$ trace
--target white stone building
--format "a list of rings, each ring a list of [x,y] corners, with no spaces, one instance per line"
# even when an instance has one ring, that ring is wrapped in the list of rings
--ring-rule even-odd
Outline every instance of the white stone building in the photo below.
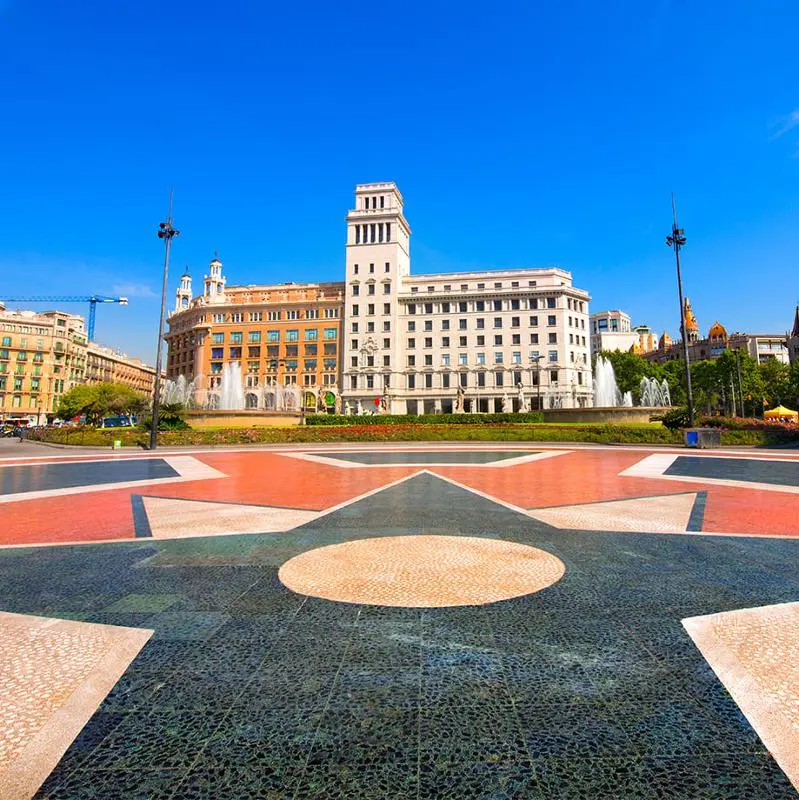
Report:
[[[393,182],[357,185],[355,208],[347,215],[346,288],[342,354],[342,395],[345,411],[356,413],[382,408],[392,413],[479,412],[515,411],[519,409],[589,407],[592,398],[588,319],[589,293],[573,287],[571,273],[558,268],[494,270],[411,276],[410,268],[410,228],[403,214],[403,197]]]
[[[629,315],[620,310],[606,310],[591,314],[589,319],[591,352],[596,353],[605,350],[614,350],[629,351],[637,341],[638,337],[633,333],[631,319]]]
[[[590,354],[597,354],[603,351],[611,351],[634,352],[640,354],[648,352],[657,348],[657,334],[646,325],[638,325],[633,328],[630,316],[624,311],[616,309],[597,312],[590,314]]]

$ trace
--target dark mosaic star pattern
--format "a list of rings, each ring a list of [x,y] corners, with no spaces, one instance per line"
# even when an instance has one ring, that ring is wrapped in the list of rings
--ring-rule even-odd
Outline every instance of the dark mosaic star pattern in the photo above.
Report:
[[[759,461],[755,459],[746,459],[703,457],[704,458],[679,457],[666,470],[664,474],[678,476],[744,481],[770,484],[780,486],[799,486],[799,462],[768,460],[770,461]]]
[[[131,481],[144,481],[156,479],[177,477],[179,473],[163,459],[136,459],[111,462],[102,461],[81,463],[64,462],[60,463],[26,464],[0,469],[0,495],[77,487]]]
[[[154,628],[156,633],[42,787],[39,798],[492,798],[747,798],[789,798],[797,795],[681,627],[683,617],[798,599],[797,542],[788,540],[573,532],[556,530],[424,473],[286,534],[0,551],[0,606],[7,610]],[[419,610],[351,605],[295,596],[277,581],[277,568],[290,557],[314,547],[358,538],[421,533],[493,537],[532,545],[553,553],[567,565],[562,581],[537,594],[484,606]]]

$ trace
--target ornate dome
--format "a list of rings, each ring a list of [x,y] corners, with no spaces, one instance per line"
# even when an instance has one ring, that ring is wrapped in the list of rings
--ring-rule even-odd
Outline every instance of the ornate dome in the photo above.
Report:
[[[727,332],[723,325],[722,326],[717,320],[711,327],[709,331],[708,337],[711,339],[727,339]]]
[[[672,340],[668,333],[664,332],[661,336],[658,345],[659,349],[666,349],[672,346]]]

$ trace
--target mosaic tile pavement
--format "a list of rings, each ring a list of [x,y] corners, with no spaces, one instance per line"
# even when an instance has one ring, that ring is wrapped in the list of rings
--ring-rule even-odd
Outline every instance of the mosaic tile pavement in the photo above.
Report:
[[[529,594],[550,586],[562,577],[565,567],[558,558],[544,551],[521,544],[477,537],[413,535],[351,541],[310,550],[287,561],[279,570],[278,577],[284,585],[296,593],[341,602],[400,607],[435,607],[479,605]]]
[[[578,505],[547,509],[536,509],[530,512],[535,518],[557,527],[578,530],[606,530],[639,532],[682,533],[692,529],[691,524],[698,497],[697,492],[653,497],[648,497]]]
[[[213,535],[283,531],[305,523],[319,515],[315,512],[303,510],[228,503],[218,503],[157,497],[140,497],[136,496],[133,500],[141,502],[142,514],[138,536],[148,535],[157,538],[180,538]]]
[[[0,770],[0,796],[5,800],[30,797],[44,780],[150,636],[151,630],[138,630],[16,614],[0,613]]]
[[[92,492],[76,497],[52,497],[47,513],[35,499],[2,516],[0,559],[0,608],[16,613],[154,630],[154,634],[72,743],[35,797],[39,798],[355,798],[592,798],[741,799],[797,797],[791,780],[684,627],[682,620],[799,601],[799,518],[795,493],[702,482],[674,484],[656,477],[622,474],[651,456],[651,450],[586,449],[502,467],[463,462],[422,469],[398,465],[344,469],[271,452],[191,454],[225,477],[172,485]],[[505,543],[544,552],[564,565],[562,577],[544,589],[480,605],[417,607],[335,601],[291,591],[279,578],[280,570],[294,559],[356,542],[373,551],[376,541],[425,537]],[[282,531],[167,539],[137,536],[131,495],[203,503],[211,526],[228,504],[309,512]],[[597,522],[650,518],[658,534],[626,529],[556,527],[533,515],[540,511],[673,496],[685,533],[662,531],[670,501],[597,517]],[[45,538],[62,546],[20,546]],[[96,538],[125,541],[64,546]]]
[[[797,789],[799,789],[799,603],[788,603],[716,614],[684,620],[683,624],[716,673]]]

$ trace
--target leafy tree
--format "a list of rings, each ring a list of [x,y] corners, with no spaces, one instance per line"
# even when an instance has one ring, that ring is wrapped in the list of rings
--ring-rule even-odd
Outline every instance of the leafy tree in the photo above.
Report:
[[[741,381],[743,385],[744,405],[741,416],[747,416],[754,417],[761,408],[760,399],[763,393],[763,382],[758,362],[746,353],[740,351]]]
[[[685,386],[685,370],[684,361],[679,360],[665,362],[660,367],[660,380],[666,380],[669,386],[672,403],[675,406],[684,406],[687,402],[687,392]]]
[[[56,413],[61,418],[68,419],[85,415],[89,424],[98,424],[104,417],[119,415],[139,415],[150,405],[148,399],[125,384],[105,382],[100,384],[75,386],[61,397]]]
[[[71,419],[86,414],[94,401],[95,397],[94,387],[87,385],[77,385],[61,396],[58,407],[56,411],[57,416],[63,419]]]
[[[113,413],[121,415],[138,416],[147,410],[150,405],[150,399],[146,396],[123,384],[111,384],[112,390],[107,394],[109,410]],[[101,384],[101,386],[108,386],[109,384]]]
[[[792,372],[790,367],[774,358],[770,358],[760,364],[759,371],[763,386],[762,389],[764,401],[769,408],[790,400],[792,393]]]
[[[751,396],[753,392],[757,392],[758,386],[756,363],[747,353],[727,349],[714,361],[719,390],[723,403],[724,414],[731,415],[745,416],[746,412],[741,406],[740,399],[742,382],[744,396]]]
[[[721,397],[720,388],[719,372],[716,362],[708,360],[691,363],[691,381],[695,408],[711,415],[718,406]]]
[[[799,358],[791,365],[790,376],[790,383],[789,387],[790,395],[789,402],[795,411],[799,406]]]

